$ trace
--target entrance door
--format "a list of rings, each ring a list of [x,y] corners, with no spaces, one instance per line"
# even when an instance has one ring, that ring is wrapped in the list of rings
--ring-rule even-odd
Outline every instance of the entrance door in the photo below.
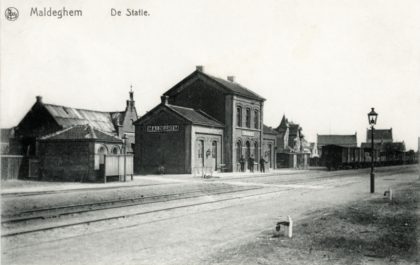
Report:
[[[272,146],[270,143],[268,146],[268,164],[269,168],[272,168]]]
[[[213,141],[212,144],[212,152],[213,166],[214,170],[217,170],[217,162],[218,164],[217,159],[218,159],[217,154],[218,149],[217,148],[217,141]]]
[[[250,166],[248,162],[251,154],[251,150],[250,143],[248,140],[246,143],[246,160],[247,168],[250,169]]]
[[[204,141],[202,140],[197,140],[196,143],[197,156],[196,157],[196,167],[204,167]]]

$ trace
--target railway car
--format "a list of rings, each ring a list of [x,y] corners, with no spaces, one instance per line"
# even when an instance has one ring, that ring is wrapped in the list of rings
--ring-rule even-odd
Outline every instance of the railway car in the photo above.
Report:
[[[345,169],[354,168],[358,168],[362,166],[364,161],[363,154],[363,150],[358,147],[344,147],[336,145],[327,145],[322,147],[322,158],[321,158],[323,165],[327,167],[329,171],[330,170]]]

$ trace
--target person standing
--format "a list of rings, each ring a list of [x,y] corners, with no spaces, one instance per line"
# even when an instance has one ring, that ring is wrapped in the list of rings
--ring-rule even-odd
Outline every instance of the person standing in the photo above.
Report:
[[[260,172],[266,173],[265,172],[265,164],[266,162],[264,158],[262,156],[259,162],[260,162]]]
[[[241,157],[239,161],[240,165],[241,172],[244,172],[245,170],[245,160],[242,154]]]
[[[253,155],[251,155],[248,160],[250,172],[252,172],[253,174],[254,170],[254,161],[255,161],[253,157]]]

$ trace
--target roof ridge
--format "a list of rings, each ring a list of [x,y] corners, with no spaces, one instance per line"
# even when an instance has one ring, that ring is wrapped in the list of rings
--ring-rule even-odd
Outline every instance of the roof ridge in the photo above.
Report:
[[[61,107],[73,109],[85,111],[97,112],[110,114],[111,113],[124,112],[126,111],[114,111],[116,112],[108,111],[96,110],[80,108],[65,106],[66,105],[62,105],[47,103],[42,103],[43,105],[48,106],[48,105],[50,106]]]
[[[55,132],[50,134],[48,134],[39,138],[42,140],[47,139],[53,137],[53,136],[57,136],[76,127],[80,126],[80,127],[88,125],[89,124],[83,124],[79,125],[73,125],[69,127]]]
[[[227,87],[224,83],[225,82],[229,82],[238,86],[242,89],[243,89],[260,99],[265,100],[264,98],[253,91],[245,87],[239,83],[237,82],[233,82],[226,80],[223,79],[223,78],[211,75],[210,74],[199,71],[199,73],[210,78],[218,83],[230,91],[233,92],[231,88]],[[242,94],[240,93],[236,92],[236,94]],[[246,95],[242,95],[243,96],[247,97]]]

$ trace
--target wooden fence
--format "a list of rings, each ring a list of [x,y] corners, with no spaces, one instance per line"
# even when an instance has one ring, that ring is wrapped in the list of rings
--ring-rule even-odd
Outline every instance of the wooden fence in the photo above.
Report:
[[[18,155],[1,155],[1,180],[13,180],[17,179],[23,175],[23,166],[24,156]]]
[[[125,175],[126,176],[133,176],[133,155],[105,155],[104,158],[104,182],[106,182],[107,177],[114,176],[118,176],[120,181],[122,181]],[[124,168],[124,164],[125,166],[125,171]]]

